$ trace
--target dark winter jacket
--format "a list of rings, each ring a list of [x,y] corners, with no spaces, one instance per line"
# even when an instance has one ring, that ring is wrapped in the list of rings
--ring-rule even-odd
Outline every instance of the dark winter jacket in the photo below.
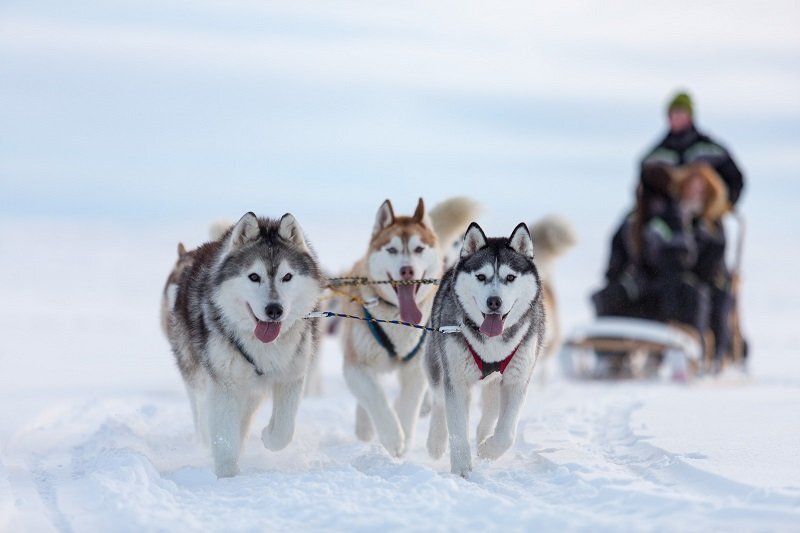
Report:
[[[724,181],[728,189],[728,195],[731,205],[735,205],[739,198],[744,185],[744,177],[727,150],[708,136],[700,132],[693,126],[686,130],[678,133],[670,133],[644,157],[641,163],[642,167],[649,164],[664,164],[670,166],[680,166],[699,161],[707,162],[717,171]]]
[[[647,220],[642,229],[642,238],[641,249],[637,254],[633,236],[634,216],[629,214],[620,226],[612,239],[610,256],[606,277],[609,282],[620,282],[625,286],[630,298],[635,300],[638,295],[660,290],[666,278],[677,276],[682,272],[692,268],[697,258],[697,252],[691,233],[685,232],[676,204],[670,202],[662,213]]]
[[[725,264],[725,248],[726,244],[724,232],[718,223],[710,223],[702,219],[696,219],[693,225],[693,236],[697,249],[697,259],[691,271],[703,282],[719,289],[725,289],[728,279],[727,268]]]

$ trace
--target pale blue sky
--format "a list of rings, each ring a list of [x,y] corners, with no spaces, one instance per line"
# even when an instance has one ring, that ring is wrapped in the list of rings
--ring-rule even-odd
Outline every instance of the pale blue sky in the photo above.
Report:
[[[613,219],[628,201],[637,155],[663,134],[663,106],[671,91],[687,86],[696,97],[699,125],[729,145],[748,175],[745,209],[771,209],[775,202],[800,201],[797,169],[800,163],[800,3],[777,1],[766,6],[743,2],[572,2],[551,4],[467,2],[381,4],[349,2],[274,2],[70,1],[5,1],[0,7],[0,199],[3,213],[129,219],[177,219],[223,213],[232,216],[250,208],[271,215],[290,210],[304,216],[342,216],[373,209],[387,195],[410,207],[420,194],[434,201],[454,193],[480,197],[497,216],[529,218],[541,212],[557,211],[588,220]]]

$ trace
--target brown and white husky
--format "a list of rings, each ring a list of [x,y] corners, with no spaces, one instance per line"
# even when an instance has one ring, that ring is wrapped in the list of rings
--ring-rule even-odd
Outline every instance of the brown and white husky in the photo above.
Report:
[[[376,431],[382,444],[392,456],[400,456],[408,449],[413,439],[416,422],[427,386],[421,363],[425,330],[389,324],[377,324],[364,321],[348,320],[343,323],[344,378],[358,403],[356,413],[356,435],[363,440],[370,440]],[[432,210],[445,220],[432,221],[421,198],[412,216],[397,216],[390,201],[386,200],[379,208],[366,253],[346,275],[374,280],[409,280],[442,277],[444,253],[439,243],[448,243],[462,232],[477,213],[477,204],[464,198],[453,198],[442,203]],[[427,284],[392,285],[380,284],[353,288],[354,300],[344,303],[344,313],[387,320],[396,320],[425,325],[429,319],[436,286]],[[386,373],[397,373],[401,389],[392,407],[378,376]],[[445,233],[437,235],[435,227]]]

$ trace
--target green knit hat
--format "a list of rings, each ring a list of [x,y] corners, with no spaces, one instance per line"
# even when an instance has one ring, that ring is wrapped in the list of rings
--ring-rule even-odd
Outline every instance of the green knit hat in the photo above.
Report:
[[[693,114],[693,104],[691,98],[688,94],[684,92],[680,92],[675,95],[670,102],[668,106],[668,114],[677,109],[682,109],[687,111],[691,117]]]

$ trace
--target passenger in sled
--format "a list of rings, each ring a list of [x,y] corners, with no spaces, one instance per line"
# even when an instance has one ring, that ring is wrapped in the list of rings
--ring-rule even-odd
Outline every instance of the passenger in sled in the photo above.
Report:
[[[591,297],[598,317],[610,316],[639,318],[676,325],[691,332],[702,345],[709,368],[717,372],[731,348],[731,314],[734,309],[730,275],[725,264],[725,237],[720,219],[728,210],[727,189],[718,174],[707,163],[696,163],[674,169],[659,165],[648,165],[643,168],[636,194],[636,209],[621,223],[612,240],[612,248],[606,275],[606,286]],[[601,356],[613,356],[602,352]]]
[[[636,191],[635,209],[625,219],[614,234],[606,276],[606,286],[592,296],[597,316],[627,317],[682,324],[691,329],[697,337],[706,329],[709,312],[708,290],[688,275],[695,263],[697,251],[690,229],[684,224],[680,206],[674,192],[674,184],[671,171],[663,165],[649,165],[643,168]],[[601,352],[597,355],[613,359],[611,373],[621,370],[622,361],[613,353]]]

